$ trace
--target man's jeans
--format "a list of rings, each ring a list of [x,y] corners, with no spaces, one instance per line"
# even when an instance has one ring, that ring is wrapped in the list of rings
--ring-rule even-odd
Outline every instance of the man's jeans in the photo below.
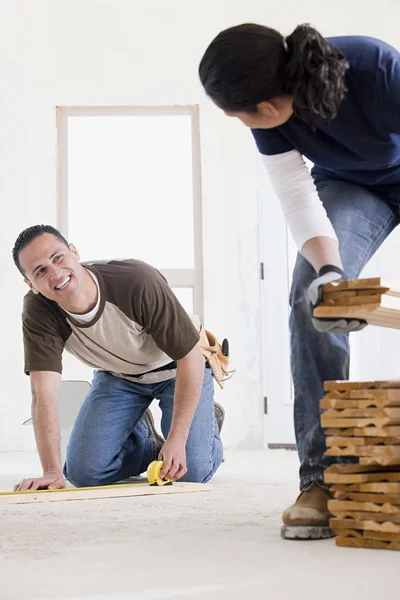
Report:
[[[316,276],[313,267],[299,254],[294,269],[292,287],[290,297],[291,313],[290,317],[292,373],[295,393],[294,404],[294,420],[297,445],[300,461],[300,488],[312,480],[323,480],[323,469],[338,459],[329,459],[323,456],[325,449],[325,437],[320,425],[320,413],[319,402],[323,396],[323,382],[327,380],[343,380],[349,378],[349,340],[347,335],[327,334],[319,333],[312,325],[310,304],[307,298],[307,288]],[[321,199],[338,237],[341,257],[346,275],[350,279],[357,278],[365,265],[385,239],[399,222],[399,204],[359,186],[329,178],[321,174],[315,174],[314,179]]]
[[[163,435],[167,437],[171,424],[174,400],[175,378],[170,380],[155,384],[138,384],[113,376],[106,372],[96,372],[91,389],[82,406],[75,424],[68,447],[64,473],[67,479],[76,486],[80,487],[112,484],[123,479],[143,473],[151,462],[157,459],[156,444],[155,439],[149,433],[141,418],[153,400],[158,398],[162,414],[161,426]],[[214,387],[211,369],[205,368],[205,372],[201,397],[190,430],[186,445],[187,472],[180,481],[206,482],[213,476],[222,461],[223,451],[214,412]]]

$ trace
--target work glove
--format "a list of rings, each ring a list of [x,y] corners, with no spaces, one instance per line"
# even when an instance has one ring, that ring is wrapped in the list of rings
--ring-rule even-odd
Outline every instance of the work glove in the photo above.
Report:
[[[323,294],[323,285],[334,282],[339,283],[347,279],[345,273],[338,267],[330,265],[326,265],[319,270],[318,277],[311,284],[308,289],[308,296],[312,306],[312,310],[321,303]],[[323,333],[347,334],[351,332],[362,330],[368,324],[365,320],[353,318],[352,319],[340,318],[320,318],[312,317],[313,324],[316,330]]]

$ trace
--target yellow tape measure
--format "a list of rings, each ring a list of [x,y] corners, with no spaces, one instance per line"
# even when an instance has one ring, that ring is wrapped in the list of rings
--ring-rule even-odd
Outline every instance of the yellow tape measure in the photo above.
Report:
[[[133,486],[148,486],[149,484],[152,486],[157,486],[172,485],[172,481],[168,480],[162,479],[160,473],[163,467],[163,461],[154,461],[149,464],[147,471],[148,482],[129,484],[119,484],[75,488],[83,491],[96,489],[97,490],[115,488],[129,488]],[[61,493],[66,492],[71,492],[71,488],[62,488],[51,490],[47,489],[37,490],[30,490],[14,492],[0,492],[1,496],[11,494],[9,493],[18,494],[30,494],[34,493],[37,494],[53,492]]]

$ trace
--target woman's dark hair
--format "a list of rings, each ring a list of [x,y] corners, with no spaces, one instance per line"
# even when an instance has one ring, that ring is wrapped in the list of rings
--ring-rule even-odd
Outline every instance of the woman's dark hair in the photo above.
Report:
[[[310,124],[317,119],[329,122],[335,118],[346,91],[344,76],[349,65],[343,53],[331,46],[317,31],[307,24],[300,25],[285,39],[278,31],[256,24],[244,24],[224,30],[211,42],[200,63],[199,74],[201,82],[208,96],[222,109],[231,112],[257,113],[259,103],[278,96],[288,95],[293,98],[293,111],[297,117]]]

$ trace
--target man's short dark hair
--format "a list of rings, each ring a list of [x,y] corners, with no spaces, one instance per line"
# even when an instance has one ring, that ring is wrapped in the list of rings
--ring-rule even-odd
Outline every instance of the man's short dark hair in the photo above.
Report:
[[[50,225],[36,225],[26,229],[20,233],[15,243],[12,251],[13,261],[23,276],[25,277],[25,274],[21,266],[19,258],[20,253],[28,244],[41,235],[45,233],[52,234],[68,247],[69,245],[67,241],[59,231]]]

